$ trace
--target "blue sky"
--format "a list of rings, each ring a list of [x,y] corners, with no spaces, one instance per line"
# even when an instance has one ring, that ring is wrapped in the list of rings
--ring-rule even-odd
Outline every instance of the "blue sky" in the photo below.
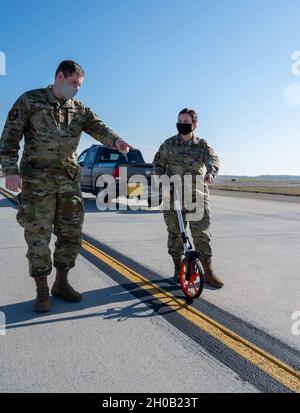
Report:
[[[300,77],[292,73],[292,53],[300,49],[299,22],[300,0],[191,0],[187,1],[169,0],[103,0],[69,1],[1,0],[0,29],[0,50],[6,54],[6,75],[0,76],[0,130],[12,103],[23,91],[46,86],[52,82],[55,69],[61,60],[74,59],[82,65],[86,72],[85,82],[78,95],[79,99],[89,106],[112,128],[131,144],[141,149],[147,161],[151,161],[160,144],[167,138],[176,133],[176,119],[178,111],[187,106],[197,109],[199,118],[198,135],[208,140],[221,158],[221,174],[300,174],[300,105],[289,99],[290,88],[299,86]],[[96,141],[83,135],[78,152]]]

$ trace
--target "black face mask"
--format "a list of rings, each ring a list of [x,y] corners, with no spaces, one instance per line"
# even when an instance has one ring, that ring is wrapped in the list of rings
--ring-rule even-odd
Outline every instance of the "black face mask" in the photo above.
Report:
[[[193,131],[193,125],[191,124],[187,124],[177,123],[177,125],[176,123],[177,129],[179,133],[179,134],[186,135],[187,135]]]

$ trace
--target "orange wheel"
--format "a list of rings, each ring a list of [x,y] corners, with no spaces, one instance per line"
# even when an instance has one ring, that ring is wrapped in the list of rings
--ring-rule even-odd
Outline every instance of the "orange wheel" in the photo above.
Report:
[[[198,298],[201,294],[203,290],[204,282],[204,273],[202,269],[196,260],[187,259],[185,258],[181,264],[180,275],[180,283],[183,291],[185,295],[189,298]]]

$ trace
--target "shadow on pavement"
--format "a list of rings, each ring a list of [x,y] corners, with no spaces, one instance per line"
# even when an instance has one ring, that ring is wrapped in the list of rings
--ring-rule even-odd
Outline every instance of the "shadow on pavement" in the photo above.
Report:
[[[0,201],[0,207],[10,207],[10,209],[13,205],[11,201],[10,201],[6,198],[2,199]]]
[[[4,312],[6,319],[6,330],[10,329],[58,322],[62,321],[77,320],[95,317],[101,317],[107,320],[123,321],[129,318],[146,318],[165,314],[176,311],[179,307],[177,304],[169,306],[161,302],[148,294],[156,291],[148,290],[148,293],[137,285],[129,283],[126,284],[108,287],[101,289],[88,291],[83,293],[83,300],[78,303],[68,303],[55,297],[51,297],[52,303],[51,311],[47,313],[34,313],[33,307],[34,300],[11,304],[1,307],[0,311]],[[56,317],[54,316],[75,312],[96,308],[98,311],[87,314],[79,314],[72,316]],[[125,307],[117,305],[120,303],[137,299],[141,300]],[[169,290],[175,291],[180,290],[179,286],[171,285]],[[113,305],[102,310],[101,307],[107,305]]]

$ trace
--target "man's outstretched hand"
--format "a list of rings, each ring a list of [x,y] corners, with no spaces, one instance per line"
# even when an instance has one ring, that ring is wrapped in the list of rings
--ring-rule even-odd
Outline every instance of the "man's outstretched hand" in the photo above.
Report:
[[[122,139],[118,139],[115,143],[116,146],[119,152],[120,152],[124,155],[126,155],[129,151],[129,149],[133,149],[133,147],[123,140]]]
[[[215,180],[214,176],[212,174],[208,174],[205,176],[205,180],[204,178],[205,182],[207,182],[208,184],[212,184]]]
[[[11,190],[9,191],[17,192],[22,189],[22,180],[20,176],[18,175],[8,175],[6,176],[5,185],[6,189]]]

